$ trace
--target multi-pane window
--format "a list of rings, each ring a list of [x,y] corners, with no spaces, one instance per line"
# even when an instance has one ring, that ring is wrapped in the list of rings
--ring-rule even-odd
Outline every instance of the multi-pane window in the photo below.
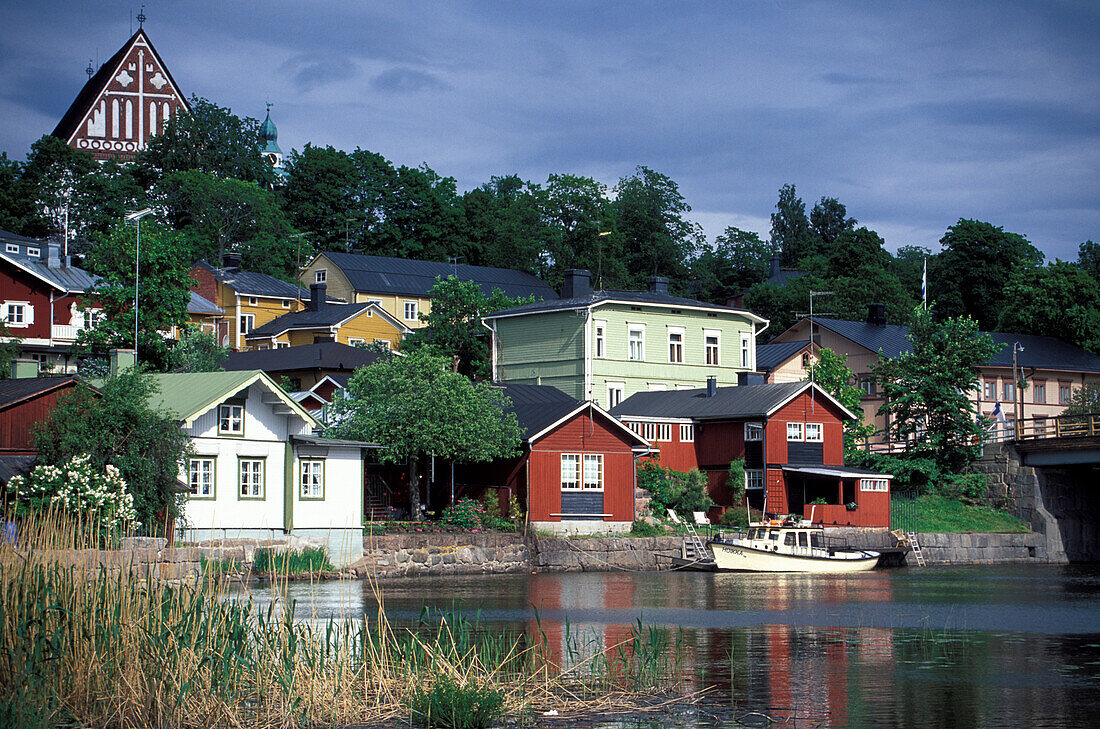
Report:
[[[803,434],[803,423],[787,423],[787,441],[801,441],[804,439]]]
[[[1046,387],[1045,383],[1035,383],[1033,386],[1033,402],[1042,404],[1046,402]]]
[[[356,347],[362,347],[365,343],[365,338],[353,338],[349,337],[348,342],[349,346]]]
[[[632,361],[644,361],[645,357],[644,344],[644,328],[638,327],[630,327],[628,331],[628,359]]]
[[[254,327],[254,322],[255,316],[252,314],[242,314],[240,317],[240,334],[248,334]]]
[[[820,423],[805,423],[805,440],[808,442],[823,442],[823,425]]]
[[[670,328],[668,333],[669,351],[669,363],[683,363],[683,358],[684,330],[680,328],[674,329]]]
[[[1004,382],[1003,385],[1003,399],[1006,401],[1015,401],[1015,384],[1011,382]]]
[[[607,383],[607,408],[613,408],[620,404],[624,398],[625,388],[625,383]]]
[[[886,479],[861,479],[860,484],[860,491],[879,492],[887,492],[889,489],[889,481]]]
[[[763,489],[764,485],[764,473],[762,469],[757,469],[755,470],[745,470],[745,486],[746,490],[752,490]]]
[[[876,394],[876,384],[875,379],[871,376],[861,376],[859,380],[859,388],[866,396],[872,396]]]
[[[656,441],[662,441],[671,442],[671,423],[656,423]]]
[[[327,283],[327,269],[319,269],[315,271],[315,283]]]
[[[18,254],[20,251],[18,244],[9,243],[5,243],[5,253],[11,253]]]
[[[38,257],[42,254],[40,248],[36,247],[33,247],[27,246],[27,255],[31,257]]]
[[[704,332],[705,354],[705,361],[707,365],[720,365],[720,335],[716,332]]]
[[[224,404],[219,406],[219,433],[238,434],[243,434],[244,423],[243,418],[243,413],[244,407],[241,405],[228,405]]]
[[[304,499],[324,499],[324,460],[301,460],[300,465],[300,496]]]
[[[741,333],[741,366],[747,369],[751,367],[751,335],[748,333]]]
[[[28,310],[29,306],[24,303],[7,303],[4,308],[5,320],[8,325],[13,326],[25,326],[29,323]]]
[[[587,490],[603,490],[603,454],[583,454],[583,488]]]
[[[745,442],[759,441],[763,441],[763,425],[759,423],[746,423],[744,427],[745,429]]]
[[[680,424],[680,442],[694,442],[694,424]]]
[[[189,485],[192,498],[215,498],[215,460],[211,458],[191,458],[189,462]]]
[[[561,488],[564,490],[575,490],[580,488],[580,456],[577,454],[561,454]]]
[[[984,399],[987,401],[996,401],[996,383],[991,381],[986,381],[984,384]]]
[[[1068,404],[1072,396],[1072,386],[1067,384],[1063,385],[1059,384],[1059,404]]]
[[[252,499],[252,498],[261,499],[265,497],[265,483],[264,479],[265,463],[263,459],[240,459],[240,497]]]
[[[606,355],[606,321],[594,321],[594,356],[597,358],[604,358]]]
[[[418,303],[415,301],[404,301],[404,320],[409,321],[416,321],[418,318]]]
[[[86,330],[94,329],[104,316],[101,311],[97,309],[85,309],[81,311],[82,317],[82,328]]]

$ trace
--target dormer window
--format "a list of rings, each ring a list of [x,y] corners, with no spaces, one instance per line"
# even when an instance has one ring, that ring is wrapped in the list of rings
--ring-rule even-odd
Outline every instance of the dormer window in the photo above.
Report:
[[[243,419],[244,406],[237,404],[224,404],[219,406],[219,434],[243,435],[244,424]]]
[[[36,257],[40,256],[40,248],[35,247],[31,247],[27,246],[27,255],[31,257]]]
[[[327,269],[319,269],[315,271],[315,283],[327,283]]]
[[[18,245],[13,243],[5,243],[5,252],[8,253],[18,254],[20,250]]]

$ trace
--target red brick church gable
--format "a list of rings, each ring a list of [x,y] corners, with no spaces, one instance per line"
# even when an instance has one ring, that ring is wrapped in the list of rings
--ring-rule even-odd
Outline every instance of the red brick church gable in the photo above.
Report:
[[[151,136],[160,132],[169,117],[181,110],[190,110],[186,100],[143,29],[139,30],[89,79],[55,129],[52,134],[63,139],[74,149],[88,151],[99,161],[110,159],[130,160],[144,147]]]

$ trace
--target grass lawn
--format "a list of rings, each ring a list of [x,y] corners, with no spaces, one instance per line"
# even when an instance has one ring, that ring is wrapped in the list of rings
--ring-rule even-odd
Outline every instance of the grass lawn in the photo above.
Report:
[[[918,509],[918,531],[922,533],[1004,532],[1025,532],[1029,531],[1025,522],[1002,510],[987,506],[971,506],[935,495],[924,495],[919,498]]]

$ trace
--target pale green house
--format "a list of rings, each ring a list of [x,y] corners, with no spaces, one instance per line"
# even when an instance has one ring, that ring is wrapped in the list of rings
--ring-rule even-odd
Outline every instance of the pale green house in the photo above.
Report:
[[[589,271],[568,271],[559,300],[543,301],[499,311],[483,318],[484,325],[492,331],[492,365],[494,382],[551,385],[580,400],[591,400],[608,409],[636,392],[704,388],[709,377],[715,377],[719,386],[737,386],[739,373],[756,371],[755,337],[768,326],[768,321],[748,311],[672,296],[665,277],[651,277],[648,291],[592,291]]]

